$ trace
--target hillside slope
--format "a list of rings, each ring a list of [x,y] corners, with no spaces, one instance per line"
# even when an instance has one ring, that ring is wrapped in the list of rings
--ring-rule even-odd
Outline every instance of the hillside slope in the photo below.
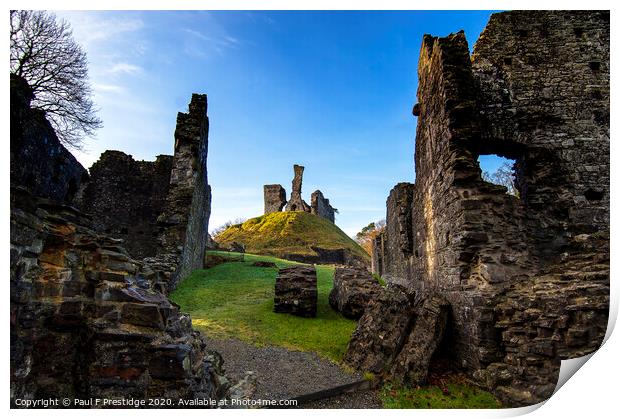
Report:
[[[234,225],[225,230],[214,238],[224,249],[234,242],[245,245],[246,252],[274,256],[286,259],[310,263],[334,263],[345,264],[358,263],[369,264],[370,257],[359,245],[334,224],[321,217],[303,212],[277,212],[250,219],[241,224]]]

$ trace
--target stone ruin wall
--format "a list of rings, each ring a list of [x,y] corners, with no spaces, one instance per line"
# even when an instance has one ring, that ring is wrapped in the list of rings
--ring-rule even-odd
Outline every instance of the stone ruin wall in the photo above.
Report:
[[[174,274],[169,289],[174,289],[179,281],[195,270],[203,267],[208,237],[208,224],[211,208],[211,189],[208,183],[207,166],[209,119],[207,115],[207,95],[192,94],[188,113],[178,113],[175,134],[175,149],[170,180],[170,190],[162,213],[158,218],[158,223],[164,228],[160,240],[160,245],[163,252],[173,253],[180,252],[180,262]]]
[[[206,398],[218,399],[227,396],[229,385],[223,376],[221,356],[207,350],[202,336],[191,328],[191,319],[170,302],[154,280],[175,272],[178,256],[171,260],[172,267],[146,259],[140,260],[124,249],[125,243],[113,234],[107,235],[99,213],[86,214],[66,203],[97,205],[88,192],[94,185],[99,188],[101,202],[112,198],[120,183],[112,179],[130,174],[126,170],[135,169],[124,181],[130,185],[157,168],[159,174],[137,189],[135,199],[121,193],[115,210],[119,217],[129,216],[131,203],[143,198],[162,202],[166,172],[161,166],[170,166],[171,157],[160,158],[155,162],[136,162],[120,152],[106,152],[94,171],[96,186],[84,176],[85,170],[58,141],[44,115],[29,108],[29,87],[11,79],[11,250],[10,254],[11,280],[11,398],[123,398],[127,397]],[[178,190],[174,198],[189,196],[186,219],[178,218],[166,224],[165,228],[189,231],[199,239],[208,219],[209,191],[206,181],[206,97],[198,96],[188,116],[179,116],[180,127],[177,131],[177,150],[187,146],[184,158],[175,159],[175,166],[187,176],[170,187]],[[198,252],[200,244],[187,240],[180,245],[187,256],[189,267]],[[21,167],[29,167],[34,183],[24,183]],[[65,184],[72,179],[76,180],[75,188],[68,190]],[[149,198],[149,192],[157,184],[162,187]],[[41,165],[23,164],[41,159]],[[167,205],[173,205],[174,199],[167,196]],[[44,160],[51,155],[61,155],[56,159]],[[187,227],[179,225],[189,218]],[[110,220],[109,228],[118,228]],[[185,122],[191,127],[183,132]]]
[[[270,185],[264,185],[264,213],[265,215],[276,212],[281,212],[286,204],[287,201],[286,196],[286,191],[281,185],[277,184]]]
[[[101,233],[124,240],[124,245],[133,257],[140,258],[157,255],[159,228],[157,224],[157,218],[163,209],[169,190],[173,156],[159,155],[155,161],[137,161],[121,151],[109,150],[103,153],[90,169],[90,180],[84,184],[75,205],[84,212],[93,216],[93,228]]]
[[[601,344],[607,325],[609,284],[609,12],[538,12],[494,13],[476,45],[472,58],[463,32],[443,38],[425,36],[419,62],[418,102],[413,112],[418,115],[415,156],[416,182],[410,204],[403,184],[397,185],[388,198],[387,230],[375,240],[373,269],[395,282],[404,282],[418,294],[438,293],[449,301],[451,329],[442,345],[451,348],[451,359],[510,405],[531,404],[548,398],[555,388],[561,360],[589,354]],[[515,159],[519,198],[506,194],[504,188],[482,181],[477,157],[481,154],[494,154]]]
[[[23,78],[11,74],[10,79],[10,134],[11,138],[10,147],[10,164],[11,182],[23,186],[38,196],[69,204],[77,194],[81,183],[89,178],[88,172],[60,142],[52,127],[45,117],[44,112],[29,108],[34,97],[33,92]]]
[[[308,205],[303,199],[301,193],[304,167],[299,165],[294,165],[294,178],[292,182],[292,190],[290,200],[286,200],[286,190],[279,184],[264,185],[264,215],[276,212],[285,211],[298,211],[311,213],[326,219],[335,224],[335,214],[339,211],[332,207],[328,199],[325,198],[320,190],[317,190],[311,194],[311,205]]]
[[[222,360],[218,354],[207,351],[205,341],[199,333],[192,330],[190,317],[184,314],[160,292],[153,290],[141,271],[143,267],[125,251],[120,240],[99,234],[89,228],[89,218],[74,208],[34,197],[23,189],[12,188],[11,196],[11,398],[41,399],[62,397],[87,399],[92,398],[120,399],[129,397],[142,399],[156,397],[192,399],[196,397],[223,398],[227,389],[221,366]]]
[[[168,291],[173,290],[181,279],[203,266],[208,234],[208,221],[210,214],[211,192],[207,177],[208,124],[206,95],[193,94],[188,113],[179,113],[177,117],[174,156],[161,155],[154,161],[135,161],[131,156],[119,151],[106,151],[90,169],[90,179],[81,187],[74,204],[83,211],[93,216],[93,227],[99,232],[124,240],[124,245],[133,257],[140,259],[148,258],[146,262],[161,271],[165,265],[165,274],[153,279]]]
[[[385,257],[381,259],[381,266],[390,267],[390,272],[383,272],[382,276],[391,282],[402,282],[402,278],[412,278],[412,266],[411,262],[414,251],[419,253],[419,249],[414,249],[413,227],[411,213],[411,207],[415,185],[410,183],[399,183],[392,189],[386,202],[387,214],[386,223],[385,230],[374,240],[378,242],[374,249],[382,248],[382,255]]]
[[[303,199],[301,194],[303,178],[304,167],[296,164],[293,166],[294,170],[294,177],[292,183],[292,189],[290,198],[285,207],[285,211],[297,211],[310,212],[310,208],[306,202]]]
[[[317,190],[311,194],[311,213],[324,218],[328,220],[333,223],[335,223],[335,213],[338,211],[330,205],[329,199],[325,198],[320,190]]]

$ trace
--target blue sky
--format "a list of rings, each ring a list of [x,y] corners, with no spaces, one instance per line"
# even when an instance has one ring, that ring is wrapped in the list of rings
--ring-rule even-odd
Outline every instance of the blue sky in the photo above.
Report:
[[[392,186],[401,181],[414,182],[413,156],[416,121],[411,112],[417,90],[417,62],[423,33],[443,36],[464,28],[471,48],[489,19],[490,11],[353,12],[167,11],[123,12],[56,12],[73,26],[75,39],[87,49],[90,77],[104,126],[76,157],[88,168],[106,148],[122,150],[137,159],[152,160],[159,154],[172,154],[176,112],[185,111],[192,92],[208,93],[210,126],[208,167],[213,196],[210,229],[235,218],[249,218],[263,214],[262,184],[281,183],[290,195],[293,163],[306,166],[302,194],[309,203],[311,193],[319,188],[340,212],[335,223],[352,236],[366,224],[385,217],[385,201]],[[486,170],[493,171],[497,161],[488,159]]]

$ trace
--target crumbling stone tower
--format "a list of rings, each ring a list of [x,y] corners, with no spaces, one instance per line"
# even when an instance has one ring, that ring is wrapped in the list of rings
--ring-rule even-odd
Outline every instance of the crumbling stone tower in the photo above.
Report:
[[[335,221],[335,213],[338,211],[330,205],[329,199],[325,198],[320,190],[317,190],[311,194],[311,213],[322,217],[334,223]]]
[[[178,113],[175,134],[175,150],[170,178],[170,189],[165,206],[157,221],[162,227],[162,233],[160,237],[160,245],[163,251],[174,253],[181,249],[180,262],[174,274],[172,289],[176,283],[196,269],[203,267],[208,234],[208,224],[211,208],[211,190],[207,177],[207,161],[209,120],[207,114],[207,95],[193,93],[188,113]]]
[[[269,214],[275,212],[280,212],[284,208],[285,211],[298,211],[311,213],[326,219],[334,223],[335,221],[335,214],[339,211],[332,207],[328,199],[325,198],[320,190],[313,192],[311,196],[311,203],[310,207],[302,198],[301,193],[304,167],[299,165],[294,165],[294,178],[292,184],[293,189],[290,200],[287,202],[285,189],[279,184],[264,185],[264,214]]]
[[[275,212],[279,212],[283,209],[287,202],[286,197],[286,191],[281,185],[277,184],[270,185],[264,185],[264,214],[269,214]]]
[[[296,165],[293,166],[294,170],[294,177],[292,183],[292,190],[290,199],[285,207],[285,211],[297,211],[310,212],[310,208],[307,203],[303,200],[301,196],[301,192],[303,177],[304,166]]]
[[[419,83],[414,115],[418,116],[415,150],[416,185],[399,184],[391,191],[387,206],[387,226],[384,234],[376,239],[373,266],[388,282],[403,284],[418,300],[439,296],[449,303],[448,325],[441,346],[454,365],[469,372],[477,381],[496,393],[508,405],[527,405],[547,399],[555,389],[561,360],[582,356],[599,348],[607,326],[609,295],[609,12],[592,11],[521,11],[494,14],[477,42],[472,57],[462,31],[444,38],[424,36],[418,67]],[[515,175],[519,197],[508,195],[505,188],[482,181],[478,156],[490,153],[516,160]],[[363,317],[357,330],[368,330]],[[392,360],[403,347],[395,346]]]

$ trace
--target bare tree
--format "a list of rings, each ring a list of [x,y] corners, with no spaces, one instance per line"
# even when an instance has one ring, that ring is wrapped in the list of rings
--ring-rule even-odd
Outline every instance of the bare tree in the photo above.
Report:
[[[58,20],[54,14],[44,11],[10,11],[10,72],[25,79],[32,89],[35,97],[31,107],[44,111],[62,143],[76,149],[81,149],[83,136],[92,136],[95,130],[103,125],[97,116],[92,99],[92,91],[89,83],[86,54],[73,38],[71,28],[65,20]]]
[[[482,173],[482,177],[485,181],[499,185],[507,187],[507,193],[515,196],[519,197],[519,192],[516,186],[515,181],[515,176],[513,167],[510,163],[504,162],[495,172],[491,173],[485,171]]]
[[[220,234],[227,230],[229,227],[233,226],[237,226],[243,224],[246,220],[247,222],[247,218],[238,218],[233,221],[231,220],[227,221],[223,224],[218,227],[214,228],[210,233],[213,238],[215,238]]]

